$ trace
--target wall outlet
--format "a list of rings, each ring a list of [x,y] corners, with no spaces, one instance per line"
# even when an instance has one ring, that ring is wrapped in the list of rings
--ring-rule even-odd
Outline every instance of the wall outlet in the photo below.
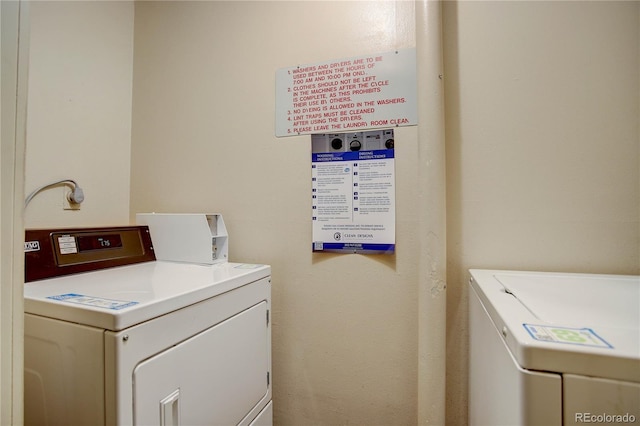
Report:
[[[74,203],[69,200],[69,196],[72,192],[71,190],[65,187],[64,189],[63,187],[63,210],[80,210],[81,204],[79,203]]]

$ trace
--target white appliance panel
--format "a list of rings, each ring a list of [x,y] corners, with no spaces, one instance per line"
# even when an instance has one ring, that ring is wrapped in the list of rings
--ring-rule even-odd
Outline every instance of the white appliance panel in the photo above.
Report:
[[[24,288],[25,296],[25,312],[61,319],[116,331],[123,329],[234,289],[241,285],[260,279],[269,274],[270,268],[264,265],[252,265],[233,263],[214,265],[202,265],[159,261],[155,261],[27,283]],[[124,302],[132,302],[136,304],[122,309],[108,309],[88,303],[76,303],[51,298],[67,294],[76,294],[93,298],[98,301],[102,299]]]
[[[162,375],[154,372],[162,370],[175,379],[178,372],[186,374],[177,383],[185,389],[177,398],[184,424],[191,420],[191,407],[205,407],[215,405],[210,393],[214,384],[206,374],[218,374],[220,379],[231,373],[239,379],[227,383],[224,397],[231,414],[237,418],[241,409],[246,409],[239,425],[248,425],[271,402],[271,386],[266,382],[271,370],[271,335],[266,313],[270,310],[270,266],[241,264],[195,265],[166,262],[149,262],[25,283],[25,386],[26,424],[98,425],[103,424],[134,425],[134,370],[138,367],[136,382],[138,389],[153,389]],[[98,299],[134,301],[133,305],[118,309],[48,298],[69,293],[85,295]],[[168,398],[164,410],[166,425],[179,418],[172,416],[173,399]],[[157,424],[161,406],[155,400],[154,421],[139,424]],[[224,358],[226,362],[224,370],[219,364]]]
[[[621,304],[619,308],[610,302],[634,297],[640,287],[640,277],[603,275],[545,273],[510,271],[472,270],[472,286],[499,330],[505,333],[504,341],[521,367],[532,370],[560,372],[640,382],[640,323],[636,319],[638,308],[627,302]],[[558,343],[534,339],[525,324],[561,328],[585,329],[604,344],[599,345]],[[578,291],[580,282],[585,283],[584,293],[597,292],[599,301],[583,306],[586,296],[573,296]],[[606,325],[595,322],[588,315],[589,309],[600,312],[599,316],[606,316],[606,312],[611,312],[611,318],[605,321]],[[628,308],[625,321],[617,311]],[[616,290],[621,290],[622,294],[616,295]]]
[[[266,302],[262,302],[157,355],[140,363],[133,372],[134,397],[134,423],[138,425],[166,425],[173,424],[196,425],[237,425],[267,394],[269,364],[266,315],[267,311]]]
[[[640,420],[640,383],[633,383],[616,380],[612,380],[566,374],[563,378],[564,388],[564,404],[565,408],[564,425],[571,425],[589,423],[601,423],[616,424],[635,423]],[[612,417],[603,422],[597,418],[588,420],[587,417],[605,415],[611,415],[618,414],[622,417],[618,419]],[[636,421],[630,421],[631,415]]]
[[[270,305],[270,277],[259,280],[171,313],[117,332],[107,331],[105,335],[106,407],[106,424],[131,424],[133,417],[133,400],[134,396],[133,371],[143,361],[151,358],[197,335],[251,307],[266,301],[268,310]],[[240,424],[247,425],[271,399],[271,385],[259,403]],[[266,323],[266,313],[261,323],[266,325],[265,335],[261,340],[267,339],[269,349],[271,344],[270,324]],[[261,381],[270,370],[270,351],[268,357],[267,370],[259,375]],[[208,358],[210,354],[201,352],[200,357]],[[193,364],[201,361],[194,359],[189,362]]]
[[[248,426],[272,426],[273,422],[273,405],[271,400],[267,405],[256,417]]]
[[[523,370],[517,363],[509,351],[492,321],[472,289],[470,299],[470,339],[470,368],[471,374],[469,380],[469,421],[471,425],[536,425],[547,426],[562,425],[562,384],[561,375],[557,374]],[[531,395],[540,395],[537,399]]]
[[[573,274],[519,274],[499,273],[494,276],[499,282],[538,318],[546,322],[562,323],[568,326],[580,326],[617,327],[626,328],[640,324],[640,278],[625,276],[596,276]]]
[[[549,404],[562,406],[561,420],[548,419],[548,424],[569,424],[590,422],[583,417],[593,414],[624,415],[640,420],[640,276],[626,276],[548,273],[485,270],[471,270],[469,301],[470,315],[470,370],[469,374],[470,424],[503,423],[536,424],[529,414]],[[548,389],[535,387],[524,390],[521,384],[529,374],[540,372],[561,378],[561,395]],[[555,403],[549,401],[550,397],[556,399]]]
[[[104,393],[104,345],[103,330],[53,319],[25,314],[25,332],[24,373],[25,387],[24,412],[26,425],[65,425],[71,417],[80,425],[98,425],[103,423],[105,414]]]

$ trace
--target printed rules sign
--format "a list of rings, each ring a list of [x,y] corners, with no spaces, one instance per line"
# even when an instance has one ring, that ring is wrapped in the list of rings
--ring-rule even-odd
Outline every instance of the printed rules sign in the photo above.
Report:
[[[276,136],[290,136],[303,134],[347,132],[364,129],[416,125],[417,115],[416,48],[414,48],[279,69],[276,73]]]

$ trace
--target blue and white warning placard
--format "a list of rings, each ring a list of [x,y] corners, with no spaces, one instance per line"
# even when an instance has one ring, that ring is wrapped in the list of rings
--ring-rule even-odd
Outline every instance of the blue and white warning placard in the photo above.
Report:
[[[584,346],[608,348],[614,348],[599,336],[590,328],[571,328],[567,327],[543,325],[523,324],[524,327],[533,339],[546,342],[571,344]]]
[[[112,310],[119,310],[138,304],[138,302],[132,301],[124,301],[101,298],[72,293],[65,294],[46,297],[49,299],[71,303],[100,308]]]
[[[316,252],[328,251],[373,254],[392,254],[395,250],[395,155],[393,130],[374,131],[333,134],[322,134],[312,135],[312,250]]]

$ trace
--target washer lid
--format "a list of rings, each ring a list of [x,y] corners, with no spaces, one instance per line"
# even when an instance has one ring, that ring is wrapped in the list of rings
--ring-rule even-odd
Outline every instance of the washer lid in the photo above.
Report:
[[[585,324],[600,327],[631,328],[637,331],[640,323],[640,277],[572,275],[544,275],[499,273],[494,276],[504,287],[507,292],[513,295],[538,318],[548,323],[572,325],[579,327]]]
[[[270,275],[270,266],[264,265],[229,263],[214,265],[204,265],[158,261],[154,261],[26,283],[24,287],[25,313],[38,315],[116,331],[120,330],[218,295],[266,277]]]
[[[523,368],[564,373],[570,373],[640,382],[640,276],[628,276],[472,270],[472,285],[515,358]]]

